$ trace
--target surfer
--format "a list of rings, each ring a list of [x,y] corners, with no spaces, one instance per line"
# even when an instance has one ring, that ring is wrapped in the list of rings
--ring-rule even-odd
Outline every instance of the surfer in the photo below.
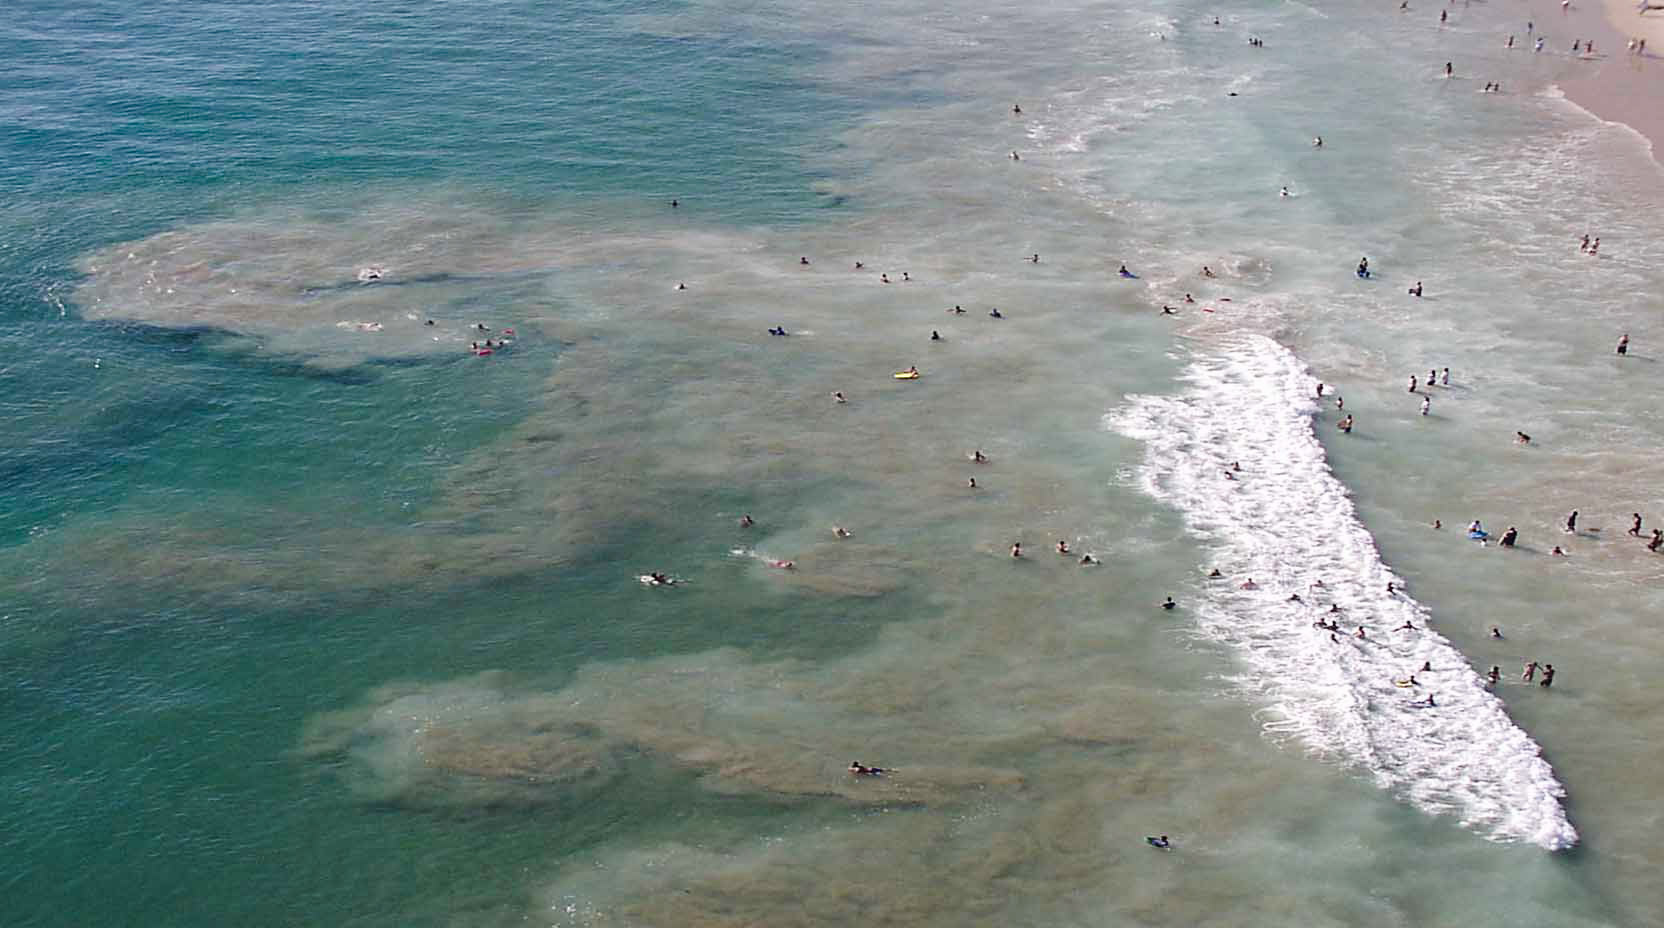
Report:
[[[1119,266],[1118,275],[1123,278],[1131,278],[1135,276],[1128,269],[1124,263]]]
[[[1422,282],[1418,280],[1414,286],[1408,289],[1408,294],[1420,298],[1422,295],[1423,287]],[[1431,383],[1431,378],[1428,379]]]
[[[1169,596],[1161,603],[1161,608],[1170,611],[1176,607],[1176,602]]]
[[[1367,635],[1364,626],[1358,626],[1354,636],[1359,639],[1367,639]]]
[[[1453,63],[1447,61],[1445,68],[1445,76],[1449,78],[1453,77]]]
[[[1208,579],[1219,579],[1223,578],[1223,575],[1218,568],[1213,568],[1208,575]]]
[[[1417,629],[1408,619],[1404,623],[1395,630],[1406,630],[1413,631]]]
[[[1431,526],[1434,530],[1442,530],[1442,520],[1436,518],[1433,522]]]
[[[887,772],[885,768],[880,767],[863,765],[858,761],[852,761],[847,769],[852,775],[878,777],[883,775]]]
[[[1158,837],[1152,836],[1146,836],[1145,840],[1149,845],[1158,849],[1167,850],[1171,848],[1171,844],[1167,835],[1163,834]]]
[[[1424,701],[1418,701],[1413,705],[1429,707],[1437,707],[1433,696],[1430,692]]]

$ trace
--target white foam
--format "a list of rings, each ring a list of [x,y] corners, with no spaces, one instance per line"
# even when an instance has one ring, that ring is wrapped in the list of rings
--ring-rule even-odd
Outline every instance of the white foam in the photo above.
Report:
[[[1262,336],[1243,336],[1186,369],[1187,390],[1174,396],[1135,396],[1107,421],[1117,431],[1147,443],[1147,457],[1139,473],[1144,490],[1180,509],[1191,531],[1215,544],[1218,565],[1228,578],[1206,587],[1193,611],[1201,633],[1239,649],[1245,667],[1237,682],[1267,704],[1265,730],[1295,736],[1317,753],[1365,768],[1379,786],[1430,812],[1457,815],[1463,825],[1498,841],[1528,841],[1549,849],[1569,848],[1579,840],[1559,801],[1566,794],[1535,742],[1509,719],[1502,704],[1449,641],[1428,628],[1429,612],[1408,596],[1387,593],[1387,583],[1402,584],[1381,559],[1344,486],[1332,475],[1313,428],[1316,381],[1293,353]],[[1312,624],[1327,615],[1343,627],[1338,644]],[[1422,685],[1404,688],[1395,684],[1413,672]],[[1244,469],[1230,480],[1223,473],[1237,460]],[[1241,590],[1238,583],[1251,576],[1259,589]],[[1431,692],[1437,707],[1413,706]],[[1362,623],[1367,642],[1350,635]],[[1393,631],[1409,620],[1417,631]]]

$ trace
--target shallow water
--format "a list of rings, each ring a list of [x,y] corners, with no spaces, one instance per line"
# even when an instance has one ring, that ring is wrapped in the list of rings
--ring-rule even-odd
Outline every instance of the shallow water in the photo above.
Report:
[[[478,6],[136,10],[111,6],[81,19],[34,7],[0,39],[20,66],[8,80],[4,276],[5,576],[5,825],[18,923],[789,924],[793,923],[1380,924],[1495,918],[1544,925],[1643,925],[1661,917],[1650,770],[1659,742],[1652,555],[1623,534],[1631,510],[1655,524],[1651,324],[1640,311],[1659,284],[1657,169],[1631,134],[1576,111],[1548,85],[1568,64],[1493,54],[1509,13],[1475,6],[1448,32],[1366,6],[1270,5],[1221,17],[1192,4],[918,8],[589,3],[558,17],[507,1]],[[1330,643],[1284,600],[1321,577],[1359,622],[1377,644]],[[1470,519],[1522,529],[1513,552],[1459,538]],[[1426,660],[1439,706],[1413,710],[1400,680]],[[1424,418],[1405,383],[1450,367]],[[1526,658],[1557,665],[1553,690],[1514,683]],[[466,344],[513,328],[512,345],[480,358]],[[884,779],[849,778],[850,758],[895,769]],[[1495,663],[1509,682],[1490,696],[1478,676]],[[1583,230],[1604,236],[1597,260],[1576,251]],[[656,569],[684,582],[650,589],[636,576]],[[1336,432],[1335,390],[1358,427]],[[1509,92],[1476,94],[1489,69]],[[1556,530],[1575,507],[1583,535]]]

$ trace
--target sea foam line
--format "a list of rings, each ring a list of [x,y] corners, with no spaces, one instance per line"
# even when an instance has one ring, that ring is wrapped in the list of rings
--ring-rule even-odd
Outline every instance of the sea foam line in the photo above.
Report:
[[[1178,508],[1191,532],[1211,542],[1225,579],[1211,581],[1193,614],[1203,635],[1237,648],[1245,666],[1239,682],[1273,711],[1267,731],[1296,736],[1315,752],[1366,769],[1379,786],[1429,812],[1455,814],[1462,824],[1494,840],[1532,842],[1552,851],[1569,847],[1579,840],[1559,801],[1566,795],[1536,743],[1507,716],[1503,705],[1453,645],[1428,627],[1429,612],[1396,588],[1403,584],[1382,561],[1344,486],[1332,475],[1313,427],[1316,381],[1295,355],[1268,338],[1244,335],[1187,367],[1187,389],[1173,396],[1133,396],[1106,420],[1113,429],[1147,444],[1139,478],[1147,493]],[[1322,617],[1339,621],[1338,643],[1313,624]],[[1224,476],[1235,461],[1244,468],[1231,479]],[[1432,693],[1436,707],[1415,706]],[[1420,685],[1400,686],[1413,673]],[[1365,625],[1367,640],[1351,634]],[[1259,589],[1240,588],[1251,577]],[[1416,631],[1394,630],[1409,621]]]

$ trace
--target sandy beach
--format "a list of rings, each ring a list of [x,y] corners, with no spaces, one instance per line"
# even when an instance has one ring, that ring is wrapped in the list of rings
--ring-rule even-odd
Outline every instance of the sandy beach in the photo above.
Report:
[[[1572,41],[1594,39],[1598,52],[1588,59],[1587,74],[1557,82],[1569,99],[1604,119],[1625,123],[1647,138],[1657,161],[1664,134],[1664,42],[1664,10],[1638,16],[1636,3],[1626,0],[1574,3],[1564,12],[1556,0],[1533,0],[1522,13],[1537,24],[1537,34],[1548,36],[1547,48],[1564,54]],[[1643,56],[1625,50],[1629,39],[1646,37],[1647,49]],[[1529,49],[1529,43],[1522,31],[1519,43]]]

